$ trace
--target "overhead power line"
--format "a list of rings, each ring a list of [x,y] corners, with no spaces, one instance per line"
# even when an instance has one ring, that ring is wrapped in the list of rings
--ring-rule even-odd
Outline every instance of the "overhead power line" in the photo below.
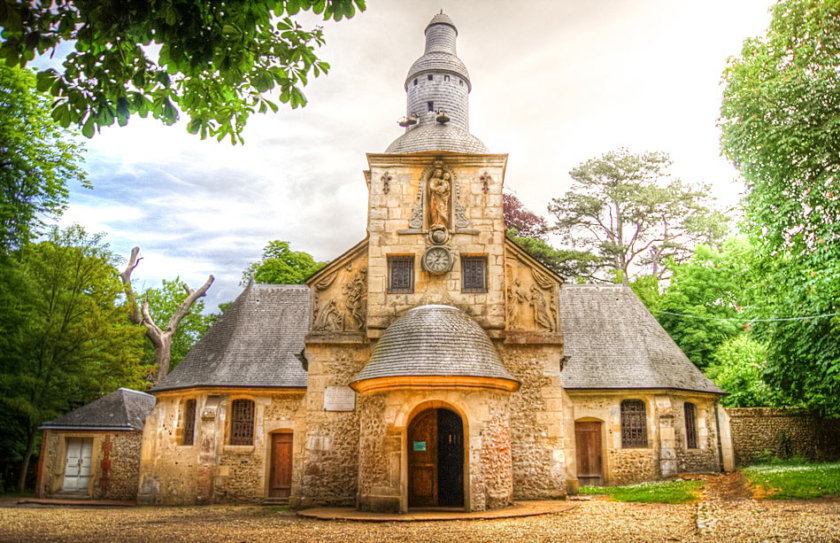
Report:
[[[656,311],[657,314],[665,314],[679,317],[696,319],[701,320],[729,321],[749,323],[760,322],[772,322],[791,321],[815,319],[840,315],[840,312],[827,313],[815,315],[796,317],[755,318],[751,319],[745,318],[732,318],[714,317],[693,315],[666,311]]]

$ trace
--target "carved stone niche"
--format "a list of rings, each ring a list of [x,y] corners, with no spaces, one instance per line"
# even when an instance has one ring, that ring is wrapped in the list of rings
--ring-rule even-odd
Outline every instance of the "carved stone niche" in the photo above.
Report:
[[[437,159],[425,168],[422,174],[416,200],[409,223],[409,230],[400,233],[417,233],[435,231],[453,232],[469,227],[469,221],[461,201],[460,188],[459,182],[454,170],[448,166],[440,159]]]
[[[351,262],[342,267],[337,269],[313,285],[313,312],[311,331],[317,333],[342,332],[360,332],[364,330],[366,324],[367,310],[367,268],[361,264],[361,259],[358,263]]]
[[[555,279],[531,266],[515,258],[506,267],[507,282],[506,303],[507,330],[531,331],[547,333],[557,333],[559,328],[558,300],[559,284]]]

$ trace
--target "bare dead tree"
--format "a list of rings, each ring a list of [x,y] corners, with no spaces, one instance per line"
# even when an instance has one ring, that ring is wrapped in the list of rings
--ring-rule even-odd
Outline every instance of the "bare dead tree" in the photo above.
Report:
[[[214,281],[214,276],[210,275],[207,281],[197,290],[192,289],[185,283],[181,283],[187,295],[170,318],[165,329],[155,323],[150,311],[148,298],[144,299],[142,306],[139,306],[131,284],[131,274],[142,259],[139,255],[140,247],[133,247],[129,261],[125,269],[120,276],[129,306],[129,318],[132,323],[145,325],[146,334],[154,346],[154,359],[157,370],[155,382],[159,382],[168,375],[170,362],[173,337],[182,319],[189,314],[193,303],[199,298],[205,296],[207,291]]]

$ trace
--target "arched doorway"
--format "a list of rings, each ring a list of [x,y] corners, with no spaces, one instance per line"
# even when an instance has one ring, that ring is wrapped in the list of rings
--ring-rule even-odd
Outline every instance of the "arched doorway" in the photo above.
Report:
[[[421,411],[408,426],[408,507],[437,506],[464,507],[464,441],[463,422],[458,414],[446,408],[434,408]]]

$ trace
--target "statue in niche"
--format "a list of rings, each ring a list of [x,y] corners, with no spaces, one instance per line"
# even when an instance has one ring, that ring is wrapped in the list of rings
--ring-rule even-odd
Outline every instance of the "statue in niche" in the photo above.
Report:
[[[345,306],[355,329],[363,329],[365,322],[365,314],[366,310],[365,305],[367,267],[361,267],[358,273],[351,282],[344,285],[345,302]]]
[[[554,331],[554,320],[550,309],[546,301],[544,293],[536,284],[532,284],[530,291],[530,302],[533,308],[534,314],[534,320],[537,325],[550,331]]]
[[[439,168],[436,168],[429,180],[430,204],[429,225],[430,229],[439,228],[449,228],[449,209],[451,189],[451,175]]]

